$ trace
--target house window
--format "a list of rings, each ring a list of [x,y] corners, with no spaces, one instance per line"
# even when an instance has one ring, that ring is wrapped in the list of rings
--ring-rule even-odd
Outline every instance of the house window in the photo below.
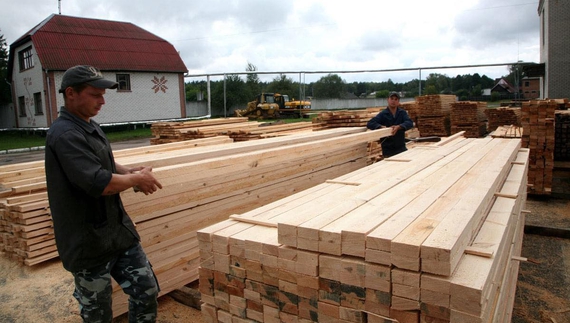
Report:
[[[25,49],[19,52],[19,66],[21,71],[34,67],[32,51],[32,47],[30,46]]]
[[[19,116],[22,117],[26,117],[25,96],[21,96],[19,97],[18,98],[18,106]]]
[[[116,77],[117,83],[119,84],[118,87],[117,91],[129,91],[131,90],[130,79],[130,74],[117,74]]]
[[[34,101],[35,111],[35,115],[43,115],[42,103],[42,99],[41,92],[37,92],[35,93],[34,94]]]
[[[530,82],[529,81],[525,81],[525,85],[523,86],[528,87],[530,86]]]

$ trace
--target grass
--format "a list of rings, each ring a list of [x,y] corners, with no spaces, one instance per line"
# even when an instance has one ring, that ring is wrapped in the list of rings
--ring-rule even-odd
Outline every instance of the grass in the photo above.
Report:
[[[12,131],[2,131],[0,134],[0,151],[5,150],[36,147],[45,145],[45,132]],[[113,142],[144,138],[151,138],[152,136],[150,128],[139,128],[132,130],[108,131],[104,129],[109,140],[109,141]]]

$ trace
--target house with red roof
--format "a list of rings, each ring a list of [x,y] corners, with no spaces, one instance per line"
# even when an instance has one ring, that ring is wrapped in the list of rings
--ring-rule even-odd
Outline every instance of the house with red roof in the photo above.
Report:
[[[55,14],[50,16],[10,45],[8,68],[8,80],[11,85],[16,128],[48,128],[57,117],[60,107],[64,105],[63,96],[58,93],[63,74],[68,68],[77,65],[93,65],[101,70],[105,78],[118,81],[119,87],[115,90],[107,89],[105,97],[106,103],[94,120],[101,124],[111,124],[182,118],[186,117],[184,81],[184,76],[188,71],[179,54],[173,46],[165,40],[131,23],[125,22],[83,18]]]

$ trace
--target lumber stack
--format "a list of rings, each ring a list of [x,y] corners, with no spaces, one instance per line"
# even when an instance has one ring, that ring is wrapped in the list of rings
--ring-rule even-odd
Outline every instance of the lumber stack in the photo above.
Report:
[[[418,122],[417,118],[418,120],[419,111],[418,113],[419,108],[417,103],[415,102],[417,101],[408,101],[406,102],[401,102],[401,106],[408,114],[410,118],[414,123],[415,126]]]
[[[374,108],[369,108],[357,110],[343,110],[327,111],[321,112],[313,119],[313,123],[316,129],[321,129],[343,127],[366,127],[368,121],[379,113],[384,108],[376,107]]]
[[[298,122],[294,123],[284,124],[277,123],[261,124],[255,127],[237,128],[228,130],[227,135],[235,141],[243,141],[260,139],[294,134],[298,133],[309,132],[313,131],[313,126],[311,122]]]
[[[554,100],[535,100],[523,102],[521,110],[521,121],[523,128],[522,142],[524,147],[530,149],[529,176],[529,189],[528,194],[547,195],[551,194],[554,163],[555,129],[554,125],[556,104]]]
[[[501,126],[497,127],[497,129],[490,134],[492,137],[497,138],[522,138],[522,134],[523,130],[522,127],[511,125],[507,125],[509,126]]]
[[[486,121],[486,117],[484,112],[487,108],[487,102],[462,101],[460,102],[453,102],[451,105],[450,120],[451,128],[451,132],[455,133],[463,131],[465,132],[464,136],[468,138],[477,138],[485,136],[487,126]]]
[[[117,162],[126,166],[145,165],[152,166],[155,177],[162,183],[163,189],[148,196],[128,190],[121,193],[124,206],[137,226],[143,246],[156,272],[163,295],[198,278],[199,250],[196,234],[197,230],[226,219],[234,212],[244,212],[365,166],[367,165],[367,143],[389,135],[389,129],[370,131],[359,127],[337,129],[251,141],[239,142],[171,151],[161,151],[157,153],[133,154],[116,158]],[[114,286],[113,306],[115,316],[127,311],[127,297],[118,286]],[[48,206],[47,199],[43,205]]]
[[[44,165],[44,161],[32,162],[1,166],[0,171],[0,230],[0,249],[10,257],[29,266],[35,265],[58,256],[55,246],[50,210],[47,198]],[[127,149],[114,152],[117,162],[126,165],[132,165],[138,161],[148,165],[158,166],[166,158],[172,161],[175,156],[183,156],[186,149],[231,143],[231,139],[226,136],[172,143],[156,146]]]
[[[220,135],[227,135],[227,131],[234,129],[242,129],[255,128],[259,126],[260,122],[249,122],[247,117],[234,117],[232,118],[206,119],[202,120],[195,120],[183,122],[156,122],[151,125],[151,132],[155,137],[151,139],[151,144],[161,144],[187,140],[213,137]]]
[[[570,111],[566,110],[557,110],[555,114],[555,141],[554,160],[559,161],[570,161]]]
[[[484,111],[487,117],[488,123],[487,127],[487,131],[491,132],[501,126],[512,125],[520,127],[521,125],[521,108],[517,107],[501,107],[493,109],[487,109]]]
[[[450,135],[451,131],[450,126],[450,122],[451,104],[457,101],[455,95],[426,95],[422,96],[416,97],[418,108],[417,126],[421,136],[439,136],[444,137]]]
[[[200,285],[204,322],[380,322],[397,321],[401,323],[440,322],[510,322],[521,250],[524,220],[521,210],[525,201],[529,150],[520,148],[521,140],[488,138],[474,139],[453,136],[437,144],[419,147],[241,214],[198,231],[201,258]]]

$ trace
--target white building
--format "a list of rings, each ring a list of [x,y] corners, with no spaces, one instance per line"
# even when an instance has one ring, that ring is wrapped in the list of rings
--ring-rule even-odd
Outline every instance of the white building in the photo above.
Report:
[[[116,90],[107,90],[105,96],[106,104],[94,120],[102,124],[148,121],[186,117],[184,79],[187,69],[176,50],[170,43],[143,29],[130,23],[56,15],[51,15],[13,43],[10,47],[8,66],[8,79],[11,85],[14,111],[15,124],[17,128],[48,128],[57,117],[59,108],[64,105],[62,94],[58,94],[63,74],[68,68],[77,65],[93,65],[101,70],[105,78],[118,81],[120,87]]]

